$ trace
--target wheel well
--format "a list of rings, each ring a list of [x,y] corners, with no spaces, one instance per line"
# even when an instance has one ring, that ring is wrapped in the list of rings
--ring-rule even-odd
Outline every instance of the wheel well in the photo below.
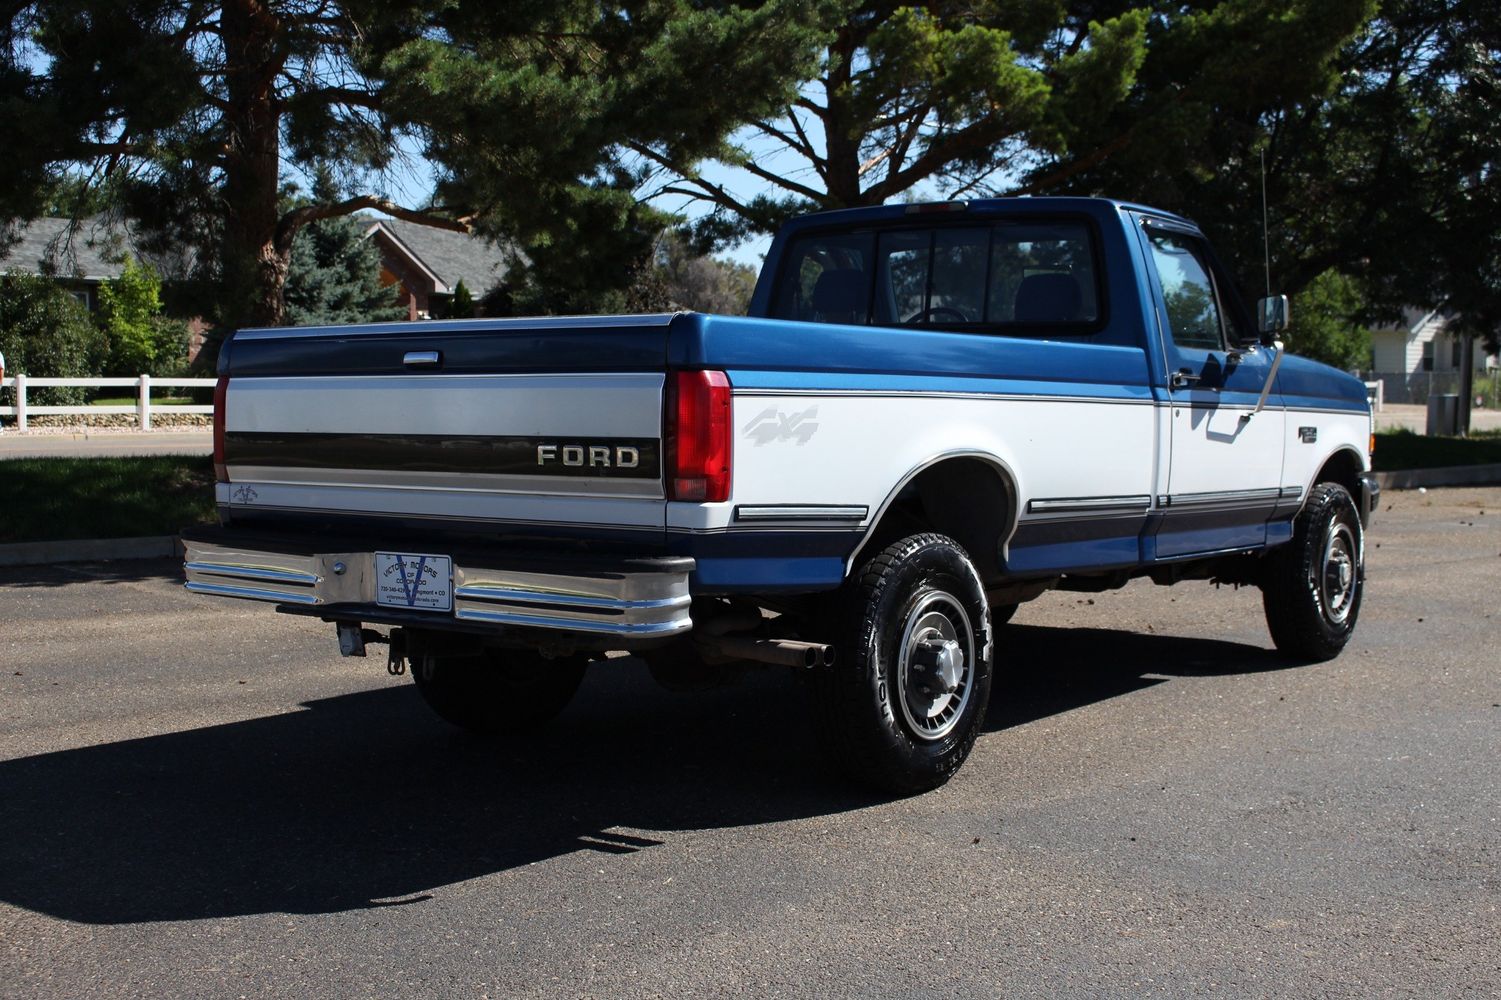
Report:
[[[894,541],[918,532],[933,531],[953,537],[970,556],[983,581],[993,581],[1001,576],[1000,545],[1013,517],[1015,492],[1008,478],[994,465],[978,457],[948,458],[924,469],[904,485],[887,506],[859,553],[863,556],[873,555]]]
[[[1353,451],[1342,449],[1333,454],[1325,463],[1314,479],[1314,485],[1324,482],[1336,483],[1345,487],[1357,499],[1360,495],[1360,486],[1359,475],[1362,470],[1360,460]]]

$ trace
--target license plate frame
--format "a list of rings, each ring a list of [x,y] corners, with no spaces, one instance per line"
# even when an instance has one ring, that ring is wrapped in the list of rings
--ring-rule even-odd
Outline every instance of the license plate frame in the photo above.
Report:
[[[374,552],[375,601],[379,606],[437,613],[451,613],[453,606],[452,557],[444,555],[403,552]]]

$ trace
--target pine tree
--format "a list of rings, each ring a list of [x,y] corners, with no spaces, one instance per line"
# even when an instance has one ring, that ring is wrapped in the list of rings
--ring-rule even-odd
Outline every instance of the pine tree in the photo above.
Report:
[[[382,283],[379,249],[366,235],[371,222],[366,217],[339,216],[316,220],[301,229],[294,240],[283,294],[286,321],[295,325],[330,325],[400,319],[407,314],[398,304],[395,290]],[[340,194],[331,171],[321,164],[314,172],[311,197],[294,195],[286,199],[288,212],[300,204],[325,204],[339,200]]]
[[[773,230],[790,215],[811,211],[880,204],[904,198],[1064,192],[1101,163],[1131,162],[1134,176],[1215,170],[1215,135],[1225,124],[1325,92],[1331,83],[1330,61],[1370,14],[1370,0],[1251,0],[1186,4],[1017,3],[1001,0],[908,4],[895,0],[842,0],[822,6],[826,43],[814,71],[803,78],[793,98],[705,157],[695,160],[663,143],[634,142],[631,148],[661,171],[657,193],[704,203],[711,211],[693,227],[700,249]],[[707,161],[744,172],[773,193],[750,196],[703,170]],[[1101,193],[1140,198],[1130,179]]]
[[[808,47],[799,44],[810,18],[805,0],[775,0],[745,5],[703,5],[692,0],[566,1],[544,4],[497,4],[475,0],[209,0],[35,0],[15,5],[0,44],[0,110],[12,133],[26,137],[0,159],[0,218],[34,216],[63,172],[81,167],[120,185],[126,212],[171,245],[195,244],[212,292],[204,298],[222,327],[278,324],[285,318],[282,292],[298,231],[319,221],[374,208],[404,219],[466,232],[479,222],[545,257],[548,247],[568,245],[598,261],[584,270],[620,285],[641,247],[633,177],[619,167],[618,146],[632,135],[690,152],[706,149],[788,90]],[[436,203],[407,207],[382,196],[383,174],[414,141],[441,167],[446,181]],[[278,197],[284,169],[329,163],[352,196],[283,207]]]
[[[475,304],[474,299],[463,279],[460,279],[455,287],[446,311],[449,318],[473,318],[475,314]]]

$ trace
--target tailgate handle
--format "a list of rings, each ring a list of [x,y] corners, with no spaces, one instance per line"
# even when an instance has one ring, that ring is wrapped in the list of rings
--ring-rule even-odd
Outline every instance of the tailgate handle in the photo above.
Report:
[[[441,356],[439,351],[412,351],[404,353],[403,364],[410,367],[427,366],[435,366],[439,364]]]

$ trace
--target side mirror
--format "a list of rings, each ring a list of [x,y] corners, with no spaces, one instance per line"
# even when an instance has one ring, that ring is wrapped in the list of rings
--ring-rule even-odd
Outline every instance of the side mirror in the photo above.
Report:
[[[1257,308],[1259,333],[1266,337],[1285,331],[1289,325],[1289,303],[1286,295],[1277,295],[1259,299]]]

